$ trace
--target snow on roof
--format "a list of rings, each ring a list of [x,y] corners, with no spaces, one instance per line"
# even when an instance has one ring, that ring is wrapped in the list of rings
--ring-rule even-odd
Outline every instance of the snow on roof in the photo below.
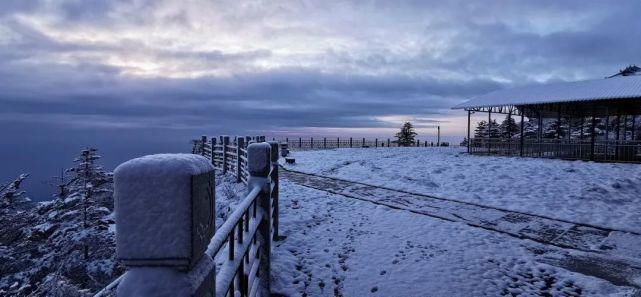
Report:
[[[612,78],[571,82],[566,82],[527,86],[501,90],[496,91],[477,97],[453,107],[453,109],[475,108],[497,106],[522,105],[563,102],[601,100],[608,99],[641,98],[641,75],[630,75],[628,76],[617,76]]]

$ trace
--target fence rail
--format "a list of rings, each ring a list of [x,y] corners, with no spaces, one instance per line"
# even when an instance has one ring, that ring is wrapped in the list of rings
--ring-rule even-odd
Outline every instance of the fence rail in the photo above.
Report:
[[[592,160],[599,161],[632,162],[637,163],[641,162],[641,141],[624,140],[597,140],[593,141],[590,139],[543,139],[539,140],[535,139],[524,139],[522,143],[519,139],[504,139],[472,138],[468,147],[469,152],[475,154],[486,154],[512,156],[535,157],[555,158],[575,160]]]
[[[234,174],[239,182],[246,183],[249,192],[221,227],[214,232],[215,202],[212,170],[207,173],[207,177],[201,178],[199,174],[190,176],[191,196],[187,198],[175,193],[170,196],[162,189],[157,189],[159,195],[166,194],[165,198],[155,196],[149,201],[136,201],[137,206],[148,204],[148,208],[131,208],[126,205],[131,202],[124,197],[148,197],[148,195],[126,192],[132,189],[145,189],[140,185],[128,186],[129,180],[141,181],[130,174],[149,171],[123,164],[116,170],[117,246],[118,257],[128,268],[127,272],[94,296],[112,296],[116,293],[126,296],[154,296],[161,291],[176,296],[270,296],[270,264],[272,241],[278,238],[278,142],[265,143],[263,137],[250,138],[238,137],[232,142],[229,136],[209,139],[203,137],[198,145],[198,160],[191,160],[192,164],[186,164],[185,168],[203,168],[203,162],[211,168]],[[141,234],[130,234],[126,227],[128,218],[148,215],[148,209],[159,210],[153,201],[179,200],[176,211],[185,206],[185,201],[190,201],[191,212],[191,224],[183,224],[179,226],[189,225],[189,232],[200,231],[190,239],[192,248],[202,246],[201,250],[192,250],[180,257],[175,257],[176,251],[169,248],[163,249],[166,239],[157,243],[160,247],[149,251],[126,240],[132,236],[148,236],[166,231],[170,222],[157,222],[157,226],[150,223]],[[190,281],[192,290],[182,291],[171,291],[186,281]],[[157,275],[171,271],[171,277],[165,276],[163,281],[149,277],[151,270]],[[181,176],[165,176],[165,182],[184,180]],[[176,156],[174,162],[184,162],[184,157]],[[171,221],[176,214],[169,213],[166,219]],[[146,163],[137,159],[129,162],[136,164]],[[158,254],[158,250],[163,250],[172,255]],[[150,184],[158,184],[159,180],[151,180]],[[134,257],[130,255],[143,255],[148,258]],[[210,209],[209,213],[202,213],[202,209]],[[185,230],[177,230],[177,234],[184,234]],[[205,244],[198,243],[204,239],[209,241]],[[206,227],[211,222],[211,233]],[[211,201],[207,200],[207,195],[211,195]],[[144,238],[147,243],[154,240]]]

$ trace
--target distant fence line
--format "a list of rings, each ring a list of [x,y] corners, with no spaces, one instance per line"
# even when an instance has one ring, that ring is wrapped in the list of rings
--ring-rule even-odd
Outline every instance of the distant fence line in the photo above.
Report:
[[[300,138],[271,138],[282,143],[287,143],[289,149],[292,150],[328,149],[343,148],[367,148],[390,147],[404,147],[399,145],[397,142],[389,138],[385,139],[372,139],[348,137],[337,137],[327,138],[329,137],[316,138],[312,137],[306,138],[298,137]],[[436,142],[416,139],[409,147],[445,147],[452,145],[448,142]]]

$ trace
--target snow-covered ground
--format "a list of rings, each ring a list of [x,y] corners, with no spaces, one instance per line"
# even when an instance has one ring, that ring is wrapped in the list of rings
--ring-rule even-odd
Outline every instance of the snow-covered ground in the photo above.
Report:
[[[546,264],[556,259],[581,256],[581,252],[569,251],[476,228],[460,223],[451,222],[308,188],[284,179],[281,185],[281,234],[287,238],[275,243],[272,259],[272,292],[289,296],[503,296],[623,296],[631,296],[633,289],[614,285],[606,281]],[[336,152],[320,152],[296,153],[300,167],[311,168],[314,154],[321,156],[314,166],[319,169],[324,161],[329,163],[329,155]],[[410,170],[409,161],[397,168]],[[380,150],[385,156],[398,154]],[[375,150],[368,150],[366,154],[373,154]]]
[[[395,148],[349,149],[341,149],[293,152],[292,156],[296,158],[296,165],[284,165],[291,169],[365,183],[512,210],[547,216],[554,218],[623,230],[641,232],[641,164],[618,164],[527,158],[492,157],[468,155],[460,148]]]

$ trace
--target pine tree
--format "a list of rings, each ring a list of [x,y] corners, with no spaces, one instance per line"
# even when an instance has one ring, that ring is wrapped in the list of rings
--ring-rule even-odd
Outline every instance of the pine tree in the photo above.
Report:
[[[501,131],[499,127],[499,124],[495,121],[497,120],[492,120],[489,125],[487,121],[483,120],[479,122],[478,121],[475,131],[475,135],[474,133],[475,138],[488,138],[488,128],[489,130],[489,137],[492,138],[496,138],[500,137],[501,133]]]
[[[70,187],[69,192],[79,194],[82,201],[83,229],[87,229],[90,223],[88,215],[91,207],[94,201],[92,200],[97,188],[104,184],[112,182],[113,178],[112,174],[105,172],[102,166],[96,163],[102,157],[97,154],[97,149],[93,148],[88,148],[81,151],[80,156],[74,159],[75,167],[68,169],[67,172],[73,175],[72,181],[69,183]],[[88,246],[85,242],[84,247],[84,258],[88,259]]]
[[[510,139],[515,135],[519,134],[520,132],[520,127],[516,122],[513,117],[506,117],[499,126],[500,134],[500,138]]]
[[[399,146],[412,146],[415,142],[415,137],[417,134],[414,130],[413,126],[410,122],[406,122],[401,128],[400,132],[396,133],[397,142]]]
[[[477,138],[486,138],[487,136],[487,121],[483,120],[477,123],[477,127],[475,129],[474,137]]]
[[[12,208],[17,207],[24,203],[32,201],[26,196],[26,191],[19,190],[22,183],[30,174],[22,174],[12,182],[0,186],[0,207],[4,208],[6,207],[10,207]]]
[[[196,154],[208,157],[212,154],[211,153],[212,149],[210,141],[205,141],[204,143],[202,139],[193,139],[192,141],[191,139],[192,149],[192,154]]]

